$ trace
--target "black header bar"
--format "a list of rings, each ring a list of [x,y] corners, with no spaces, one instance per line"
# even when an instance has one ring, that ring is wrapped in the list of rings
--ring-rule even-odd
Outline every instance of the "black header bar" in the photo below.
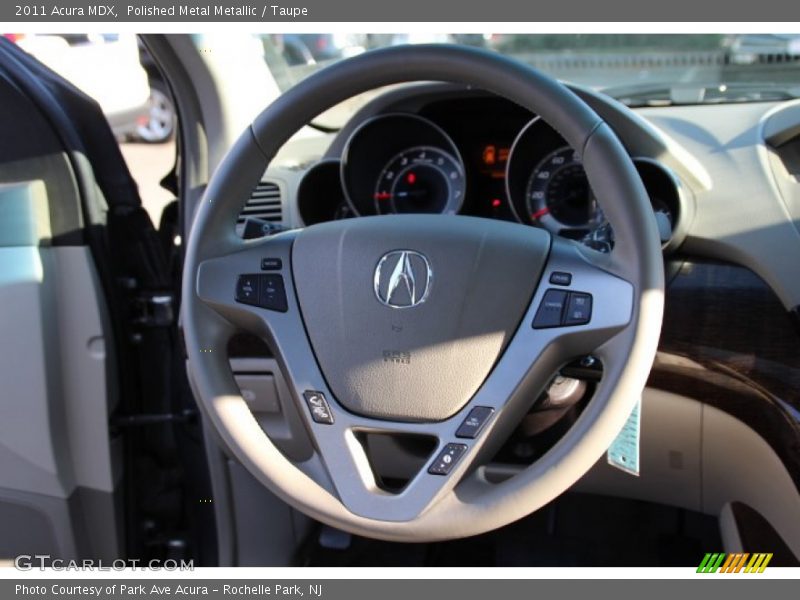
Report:
[[[95,2],[84,0],[13,0],[0,3],[0,19],[7,28],[14,23],[70,22],[131,22],[148,23],[171,22],[239,22],[262,23],[287,22],[379,22],[383,23],[402,22],[473,23],[480,25],[493,22],[701,22],[713,25],[721,22],[792,22],[800,19],[796,3],[785,0],[759,0],[755,2],[721,2],[717,0],[671,0],[667,2],[647,2],[643,0],[570,0],[566,2],[555,0],[406,0],[393,2],[384,0],[221,0],[214,2],[203,0],[154,0],[128,1],[106,0]]]

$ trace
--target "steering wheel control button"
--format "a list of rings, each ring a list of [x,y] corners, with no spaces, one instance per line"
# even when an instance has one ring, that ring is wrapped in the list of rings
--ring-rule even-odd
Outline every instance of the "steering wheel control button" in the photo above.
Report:
[[[278,270],[282,269],[282,259],[274,257],[269,257],[261,259],[261,269],[267,271],[271,271]]]
[[[260,275],[240,275],[237,282],[235,298],[237,302],[258,306],[259,304],[259,283]]]
[[[570,286],[572,279],[572,273],[562,272],[557,271],[552,273],[549,278],[549,282],[554,285],[565,286]]]
[[[533,323],[533,328],[537,329],[558,327],[562,325],[562,318],[569,294],[566,291],[554,289],[548,289],[545,294],[535,316]]]
[[[569,299],[566,312],[564,316],[564,325],[570,326],[575,325],[583,325],[589,323],[591,318],[592,306],[592,297],[589,293],[575,292],[569,293]]]
[[[280,274],[245,274],[238,277],[236,289],[236,301],[242,303],[280,312],[287,312],[288,306],[283,279]]]
[[[316,391],[305,391],[303,395],[308,407],[313,420],[317,423],[329,425],[334,424],[334,419],[327,401],[323,393]]]
[[[436,475],[447,475],[467,450],[466,444],[448,443],[437,456],[429,468],[428,473]]]
[[[261,281],[260,298],[259,306],[273,311],[286,312],[288,307],[283,279],[281,275],[275,274],[262,274],[260,277]]]
[[[456,437],[475,439],[494,411],[492,407],[485,407],[479,406],[473,408],[459,427],[456,432]]]

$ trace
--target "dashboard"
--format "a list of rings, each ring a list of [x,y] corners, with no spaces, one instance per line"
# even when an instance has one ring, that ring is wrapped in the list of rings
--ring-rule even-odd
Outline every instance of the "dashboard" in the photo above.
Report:
[[[458,214],[513,221],[547,229],[551,233],[579,241],[598,250],[609,251],[614,245],[613,233],[588,182],[579,154],[550,126],[534,114],[502,98],[473,92],[457,97],[434,97],[416,106],[391,105],[354,122],[340,133],[327,157],[307,169],[298,186],[297,201],[300,217],[306,225],[337,219],[397,213],[425,213]],[[679,180],[668,167],[646,156],[631,156],[651,200],[664,247],[675,244],[685,199]]]
[[[451,157],[464,186],[457,214],[518,221],[604,247],[611,238],[578,163],[559,135],[530,112],[490,92],[445,83],[415,83],[384,90],[358,109],[337,132],[308,131],[309,135],[290,141],[267,169],[261,181],[279,188],[283,227],[296,228],[332,220],[377,214],[375,194],[393,193],[390,185],[378,190],[382,172],[396,157],[410,159],[404,152],[429,144]],[[668,276],[683,257],[734,263],[754,272],[774,291],[786,310],[800,315],[800,279],[797,268],[800,245],[800,101],[639,107],[634,110],[600,93],[577,86],[571,88],[613,128],[640,173],[660,226]],[[417,196],[400,196],[417,205],[438,192],[434,189]],[[454,205],[440,198],[439,204],[427,203],[427,209],[451,210]],[[416,122],[411,131],[399,126],[395,115],[403,115],[405,124]],[[406,209],[401,203],[384,200],[390,210]],[[532,218],[546,206],[548,212]]]
[[[630,155],[648,193],[662,236],[666,279],[665,314],[657,359],[647,386],[705,403],[751,425],[780,457],[800,490],[800,360],[796,351],[800,307],[800,101],[640,107],[634,110],[591,90],[572,88],[611,126]],[[332,220],[378,214],[417,211],[452,213],[523,222],[606,250],[613,240],[575,152],[536,115],[487,92],[442,83],[404,85],[381,94],[362,107],[339,131],[291,141],[262,178],[281,190],[284,227],[295,228]],[[587,369],[571,365],[567,378],[583,378]],[[499,458],[507,464],[517,460],[507,444]],[[253,346],[240,345],[236,351],[249,357]]]

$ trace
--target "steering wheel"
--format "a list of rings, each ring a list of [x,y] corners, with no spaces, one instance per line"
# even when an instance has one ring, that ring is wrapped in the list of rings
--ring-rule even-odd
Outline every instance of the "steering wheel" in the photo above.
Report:
[[[200,408],[231,453],[262,483],[290,505],[320,521],[355,534],[395,541],[432,541],[471,536],[508,524],[542,507],[576,482],[607,450],[640,397],[655,355],[663,313],[663,266],[659,233],[646,191],[624,147],[607,124],[568,88],[538,71],[494,53],[455,46],[413,46],[373,51],[341,62],[306,78],[265,109],[232,147],[212,177],[193,224],[186,251],[182,313],[190,379]],[[325,223],[256,240],[242,240],[233,231],[236,218],[273,156],[291,135],[326,109],[357,94],[381,86],[413,81],[442,81],[478,87],[503,96],[541,116],[579,153],[593,190],[616,235],[614,249],[606,255],[530,226],[463,216],[423,215],[374,216]],[[503,483],[489,483],[481,466],[490,459],[561,366],[588,353],[602,361],[602,378],[582,414],[557,443],[531,465]],[[234,380],[225,350],[230,337],[243,330],[262,338],[275,354],[313,450],[304,460],[293,459],[275,446],[246,404]],[[385,491],[373,474],[360,435],[423,436],[435,446],[428,461],[400,492]]]

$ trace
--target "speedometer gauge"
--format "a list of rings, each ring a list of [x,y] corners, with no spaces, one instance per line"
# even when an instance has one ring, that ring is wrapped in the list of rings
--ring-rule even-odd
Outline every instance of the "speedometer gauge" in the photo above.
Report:
[[[400,213],[431,213],[454,214],[458,212],[462,204],[466,185],[464,172],[459,160],[443,150],[430,146],[417,146],[404,151],[393,157],[380,172],[374,194],[375,206],[377,214]]]
[[[559,133],[537,116],[518,135],[512,146],[506,169],[507,194],[515,216],[520,222],[544,228],[556,235],[572,239],[601,252],[610,252],[614,246],[614,232],[591,188],[579,153],[572,149]],[[685,207],[692,206],[686,202],[681,191],[680,181],[661,163],[646,157],[631,157],[648,193],[664,247],[677,247],[686,233]]]
[[[532,222],[537,222],[552,232],[570,237],[581,237],[603,222],[604,217],[591,190],[582,164],[576,152],[569,147],[562,147],[546,155],[534,168],[528,180],[525,193],[525,198],[527,213]]]

